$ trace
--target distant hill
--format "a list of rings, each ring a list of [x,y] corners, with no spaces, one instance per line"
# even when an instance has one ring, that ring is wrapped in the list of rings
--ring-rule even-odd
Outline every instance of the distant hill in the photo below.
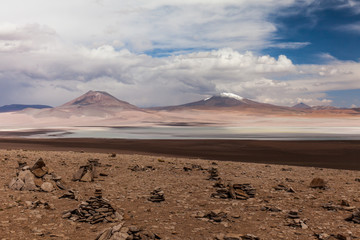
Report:
[[[292,108],[299,109],[310,109],[312,108],[308,105],[301,102],[302,103],[299,103],[293,106]]]
[[[13,104],[9,105],[5,105],[0,107],[0,112],[12,112],[24,110],[24,109],[29,108],[39,109],[52,108],[51,106],[43,105],[34,105],[16,104]]]

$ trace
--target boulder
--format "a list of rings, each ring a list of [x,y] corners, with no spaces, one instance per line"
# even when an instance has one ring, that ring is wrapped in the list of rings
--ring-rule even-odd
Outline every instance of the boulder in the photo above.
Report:
[[[13,190],[21,190],[25,183],[20,179],[19,180],[16,176],[15,178],[13,178],[9,184],[9,188]]]
[[[311,188],[326,189],[327,186],[325,180],[321,178],[315,178],[311,181],[310,186]]]

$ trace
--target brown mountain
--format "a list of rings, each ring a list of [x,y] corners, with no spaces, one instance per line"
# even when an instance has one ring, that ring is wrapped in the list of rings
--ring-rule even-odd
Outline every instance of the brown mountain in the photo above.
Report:
[[[60,106],[59,108],[78,107],[76,108],[87,107],[104,107],[127,109],[136,110],[140,110],[139,108],[124,101],[122,101],[107,93],[108,92],[98,91],[89,91],[83,95]]]
[[[53,117],[68,118],[71,116],[81,116],[104,117],[111,117],[120,114],[124,111],[134,111],[143,112],[143,110],[127,102],[122,101],[107,93],[102,91],[89,91],[83,95],[64,104],[58,107],[40,112],[41,113],[36,114],[37,117]]]
[[[263,113],[296,113],[296,109],[294,109],[287,107],[278,106],[270,104],[262,103],[243,98],[235,94],[229,93],[221,93],[221,94],[207,98],[202,100],[181,105],[174,106],[158,107],[152,109],[159,110],[173,111],[182,110],[216,110],[245,111]]]

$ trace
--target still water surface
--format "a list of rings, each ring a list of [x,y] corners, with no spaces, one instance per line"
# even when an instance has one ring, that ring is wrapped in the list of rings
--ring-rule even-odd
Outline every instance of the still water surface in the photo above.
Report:
[[[282,127],[271,127],[267,128],[261,127],[190,127],[172,127],[80,127],[64,130],[56,131],[28,136],[32,138],[38,138],[42,137],[49,138],[106,138],[129,139],[238,139],[269,140],[360,140],[360,127]]]

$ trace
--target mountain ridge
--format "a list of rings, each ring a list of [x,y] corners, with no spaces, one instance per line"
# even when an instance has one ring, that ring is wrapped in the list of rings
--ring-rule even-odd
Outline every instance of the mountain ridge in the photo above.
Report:
[[[53,108],[52,106],[37,104],[29,104],[31,105],[25,104],[8,104],[10,105],[6,105],[0,106],[0,113],[5,112],[12,112],[21,111],[28,108],[38,109]]]

